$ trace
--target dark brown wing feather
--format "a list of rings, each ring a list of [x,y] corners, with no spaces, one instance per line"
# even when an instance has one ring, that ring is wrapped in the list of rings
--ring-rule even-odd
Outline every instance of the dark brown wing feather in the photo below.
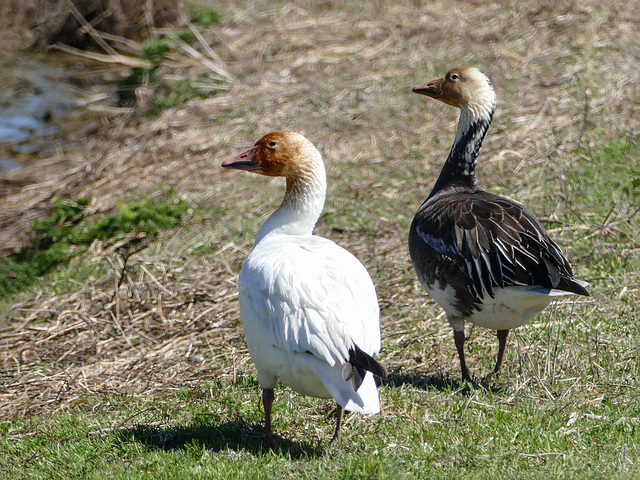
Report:
[[[509,199],[481,191],[469,192],[459,192],[436,196],[427,200],[418,211],[411,226],[409,244],[414,266],[435,269],[450,268],[454,263],[468,279],[467,287],[474,298],[483,298],[483,290],[493,297],[494,288],[519,285],[537,286],[550,289],[558,289],[583,295],[588,295],[582,284],[574,279],[571,266],[558,245],[550,239],[544,228],[522,205]],[[424,256],[438,258],[439,262],[425,263]]]

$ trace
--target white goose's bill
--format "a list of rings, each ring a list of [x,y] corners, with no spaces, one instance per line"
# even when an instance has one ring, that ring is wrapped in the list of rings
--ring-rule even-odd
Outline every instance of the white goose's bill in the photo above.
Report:
[[[259,163],[255,159],[255,154],[257,150],[257,146],[250,149],[232,158],[228,159],[223,162],[221,166],[224,168],[229,168],[234,169],[251,171],[259,169]]]

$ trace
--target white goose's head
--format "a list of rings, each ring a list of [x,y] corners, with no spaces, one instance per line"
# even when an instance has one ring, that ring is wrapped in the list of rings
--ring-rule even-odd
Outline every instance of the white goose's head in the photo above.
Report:
[[[470,113],[472,118],[477,120],[481,117],[490,118],[495,108],[496,96],[490,81],[480,70],[474,67],[467,67],[463,66],[452,69],[444,76],[413,88],[413,92],[427,96]]]
[[[271,215],[259,232],[256,243],[271,233],[280,233],[292,235],[303,235],[310,234],[322,211],[324,205],[326,192],[326,175],[321,154],[301,133],[290,131],[268,133],[255,143],[254,147],[222,163],[222,167],[231,169],[244,170],[267,176],[286,178],[286,191],[281,205],[278,210]]]
[[[306,139],[302,134],[291,131],[271,132],[264,136],[255,143],[254,147],[222,163],[222,167],[248,171],[267,176],[284,177],[291,181],[297,181],[313,174],[313,170],[323,166],[321,155],[311,142]]]

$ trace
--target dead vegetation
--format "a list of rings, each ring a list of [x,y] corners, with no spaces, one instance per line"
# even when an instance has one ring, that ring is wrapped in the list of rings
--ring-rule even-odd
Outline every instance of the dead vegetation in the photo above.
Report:
[[[110,263],[111,268],[106,275],[71,293],[43,298],[31,298],[13,305],[13,312],[19,319],[2,337],[3,370],[15,380],[2,388],[0,404],[0,417],[26,416],[58,408],[83,396],[97,394],[115,394],[127,391],[152,395],[160,388],[182,388],[200,377],[224,378],[244,369],[248,359],[241,331],[238,326],[237,294],[231,271],[223,262],[196,269],[184,267],[176,269],[159,259],[142,256],[134,265],[125,267],[123,257],[117,256]]]
[[[42,50],[59,43],[82,49],[89,48],[100,48],[102,40],[96,37],[93,32],[98,31],[110,39],[117,37],[136,41],[140,41],[149,36],[154,29],[183,26],[189,8],[183,0],[147,0],[143,1],[127,0],[6,0],[3,18],[0,25],[9,26],[23,25],[30,33],[31,41],[35,47]]]
[[[118,392],[145,395],[194,382],[252,372],[238,322],[235,282],[239,265],[251,245],[249,211],[266,213],[276,205],[280,187],[249,178],[223,178],[219,163],[270,130],[291,129],[302,131],[322,150],[331,176],[327,211],[341,213],[344,202],[353,205],[335,224],[320,221],[318,232],[350,248],[373,273],[383,310],[383,337],[398,346],[396,354],[382,359],[395,371],[456,371],[456,358],[448,326],[414,281],[405,246],[406,231],[416,207],[426,195],[451,143],[455,119],[453,111],[410,96],[410,88],[459,64],[476,64],[491,77],[498,94],[498,110],[483,151],[480,168],[481,182],[520,200],[542,216],[554,214],[537,210],[542,185],[571,167],[571,151],[640,131],[637,27],[640,17],[634,2],[619,0],[612,2],[519,2],[509,7],[481,2],[370,2],[253,2],[231,8],[221,25],[201,32],[206,44],[215,52],[224,68],[242,80],[229,84],[229,91],[173,109],[152,120],[142,120],[136,110],[106,115],[95,123],[85,146],[0,178],[0,242],[15,249],[25,237],[30,220],[45,213],[53,196],[91,196],[96,210],[108,210],[119,200],[144,190],[173,188],[201,205],[243,205],[212,219],[213,225],[187,225],[191,233],[164,235],[156,246],[133,257],[125,269],[117,255],[106,256],[97,246],[86,255],[107,271],[69,293],[55,296],[47,286],[10,307],[1,322],[0,363],[3,369],[0,408],[1,418],[55,411],[89,394]],[[354,205],[391,205],[394,214],[372,213],[369,227],[357,228],[349,223]],[[582,232],[559,228],[554,237],[566,247]],[[196,74],[206,66],[186,55],[181,69]],[[418,319],[419,335],[405,325],[405,314]],[[228,240],[229,233],[250,230],[242,242]],[[205,248],[205,255],[191,255],[197,248]],[[346,192],[351,198],[338,198],[335,192]]]

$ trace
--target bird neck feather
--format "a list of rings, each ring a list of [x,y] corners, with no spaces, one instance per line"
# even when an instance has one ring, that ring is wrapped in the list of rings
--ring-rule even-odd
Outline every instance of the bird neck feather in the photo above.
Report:
[[[307,235],[311,234],[324,206],[326,193],[326,174],[320,155],[318,159],[313,159],[296,169],[296,173],[286,177],[286,191],[281,205],[267,220],[263,225],[258,234],[255,244],[268,235],[275,233],[290,235]]]
[[[477,103],[462,105],[458,125],[456,137],[444,166],[429,197],[433,196],[446,186],[451,186],[467,188],[473,190],[477,189],[477,183],[475,177],[475,170],[480,149],[490,125],[495,108],[495,97],[484,103]]]

